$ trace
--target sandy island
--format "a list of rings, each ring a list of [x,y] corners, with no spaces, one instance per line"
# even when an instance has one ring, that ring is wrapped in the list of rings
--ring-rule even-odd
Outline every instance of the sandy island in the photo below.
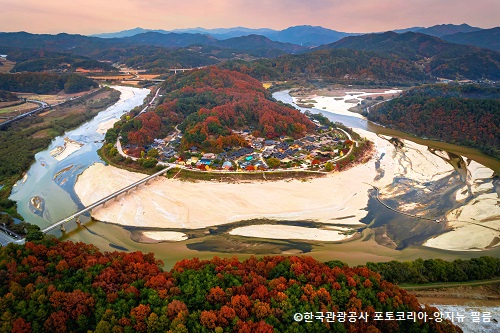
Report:
[[[402,92],[402,90],[394,89],[392,90],[375,90],[367,92],[344,90],[338,90],[328,93],[332,96],[325,96],[313,94],[312,95],[297,97],[293,97],[293,102],[297,104],[309,103],[314,105],[314,108],[330,112],[341,115],[350,116],[365,119],[365,117],[358,113],[347,110],[354,105],[351,104],[357,104],[367,97],[384,96],[387,98]]]
[[[230,231],[229,234],[249,237],[279,239],[289,239],[312,240],[327,242],[333,242],[345,240],[351,238],[352,236],[340,230],[330,230],[284,225],[275,225],[266,224],[262,225],[249,226],[236,228]],[[341,228],[344,230],[351,230],[348,228]]]
[[[73,153],[79,150],[79,149],[84,145],[80,143],[70,139],[66,136],[64,139],[64,146],[59,146],[53,149],[50,153],[50,155],[56,159],[57,161],[61,161],[63,160]]]
[[[147,238],[157,242],[162,241],[182,241],[187,239],[188,238],[186,234],[180,232],[168,231],[145,231],[147,232],[142,232],[142,235]]]
[[[333,173],[324,178],[317,178],[306,181],[296,180],[267,182],[259,181],[241,183],[191,182],[162,178],[107,203],[105,208],[94,209],[92,215],[95,219],[126,226],[195,229],[253,219],[262,219],[300,221],[313,221],[327,224],[344,225],[347,229],[341,232],[333,230],[317,230],[306,228],[292,229],[277,225],[237,228],[231,232],[241,235],[260,237],[318,240],[319,233],[330,232],[328,240],[354,236],[362,218],[366,216],[370,190],[373,185],[381,189],[381,194],[386,200],[398,192],[391,186],[395,177],[404,177],[413,181],[415,186],[443,178],[454,172],[452,166],[428,151],[426,147],[404,139],[404,150],[397,150],[387,139],[363,130],[355,130],[375,143],[376,153],[371,161],[339,173]],[[494,245],[499,233],[492,228],[499,228],[497,197],[482,180],[492,176],[491,170],[473,162],[471,166],[473,189],[480,196],[448,214],[450,231],[427,241],[424,245],[441,249],[458,250],[485,249]],[[135,173],[114,167],[96,163],[80,175],[74,189],[84,205],[88,205],[132,183],[144,178],[145,174]],[[488,227],[453,221],[459,212],[461,221],[475,221]],[[336,97],[324,97],[330,103],[334,103]],[[400,207],[410,209],[416,205],[410,204]],[[349,105],[342,102],[346,113]],[[380,163],[377,169],[375,161]],[[312,230],[317,234],[309,234]],[[478,211],[482,212],[479,218]]]

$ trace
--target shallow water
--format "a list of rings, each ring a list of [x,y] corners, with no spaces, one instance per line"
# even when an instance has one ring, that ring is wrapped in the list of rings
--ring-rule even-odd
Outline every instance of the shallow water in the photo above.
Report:
[[[92,164],[101,161],[96,151],[103,145],[104,134],[100,134],[96,131],[100,123],[119,118],[124,113],[141,104],[149,93],[148,89],[115,86],[113,88],[121,92],[120,100],[113,105],[102,111],[94,118],[75,129],[67,132],[63,135],[54,139],[46,150],[40,152],[35,155],[35,161],[28,171],[26,177],[16,183],[9,198],[17,202],[18,212],[29,222],[44,228],[72,214],[83,207],[74,191],[74,185],[79,174]],[[53,150],[64,145],[65,137],[81,144],[81,148],[74,152],[60,162],[49,153]],[[39,198],[43,203],[43,211],[37,211],[30,202],[32,198]]]

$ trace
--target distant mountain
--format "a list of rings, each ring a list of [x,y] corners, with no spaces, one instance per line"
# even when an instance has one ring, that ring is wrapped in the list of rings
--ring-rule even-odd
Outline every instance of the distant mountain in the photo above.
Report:
[[[414,32],[418,31],[422,29],[425,29],[425,27],[413,27],[404,29],[391,30],[394,32],[399,33]]]
[[[331,44],[321,46],[317,49],[340,49],[338,48],[385,52],[411,59],[417,59],[423,57],[431,57],[443,51],[452,48],[467,49],[468,47],[460,45],[451,44],[436,37],[420,33],[408,32],[400,34],[391,31],[383,33],[367,34],[359,36],[355,36],[347,37],[341,40]]]
[[[202,28],[176,29],[171,31],[161,30],[151,30],[140,28],[131,29],[113,33],[108,33],[92,35],[92,37],[109,38],[116,38],[131,37],[140,34],[154,32],[164,34],[176,33],[181,34],[199,34],[208,35],[216,39],[223,40],[236,37],[240,37],[252,35],[262,35],[274,41],[296,44],[306,46],[316,46],[337,41],[347,36],[359,35],[355,33],[340,32],[318,26],[303,25],[291,27],[280,31],[266,28],[255,29],[242,27],[227,28],[209,29]]]
[[[400,34],[393,32],[347,37],[337,42],[322,46],[316,49],[345,49],[373,51],[381,55],[391,55],[411,60],[417,63],[426,74],[440,77],[477,79],[486,78],[496,80],[500,79],[500,53],[471,46],[456,44],[445,41],[433,36],[411,32]]]
[[[483,29],[483,30],[465,33],[464,32],[447,35],[443,36],[442,39],[450,42],[460,44],[471,45],[483,48],[492,49],[490,50],[500,51],[500,27],[489,29]]]
[[[246,36],[254,34],[266,36],[273,33],[277,32],[276,30],[265,28],[257,28],[257,29],[241,27],[236,27],[232,28],[226,28],[206,29],[202,28],[180,29],[176,29],[171,32],[186,33],[200,33],[209,35],[217,39],[228,39],[230,38]]]
[[[228,48],[242,50],[253,50],[266,48],[267,49],[275,49],[283,51],[286,53],[296,53],[304,50],[305,48],[301,46],[295,44],[273,41],[266,37],[259,35],[251,35],[232,38],[215,42],[216,45],[223,48]]]
[[[305,46],[316,46],[334,42],[348,36],[356,35],[358,34],[341,32],[317,26],[302,25],[304,26],[294,26],[275,33],[265,35],[272,40],[302,45]]]
[[[177,48],[184,47],[195,44],[207,45],[211,45],[215,44],[217,40],[210,36],[202,34],[180,33],[169,33],[147,32],[136,35],[128,37],[121,38],[121,40],[129,44],[140,44],[157,46],[171,48]]]
[[[91,35],[90,37],[109,38],[118,38],[129,37],[140,34],[148,32],[166,33],[170,32],[162,29],[156,30],[145,29],[138,27],[137,28],[111,33],[104,33]]]
[[[304,50],[305,48],[301,46],[289,43],[285,43],[273,41],[266,37],[259,35],[250,35],[222,40],[218,40],[208,35],[201,34],[179,33],[169,33],[167,34],[152,32],[145,33],[129,37],[122,38],[122,40],[128,44],[140,44],[171,48],[181,48],[189,46],[207,46],[216,48],[227,49],[238,51],[248,51],[247,53],[256,57],[275,57],[287,53],[296,53]],[[199,51],[207,52],[207,47]]]
[[[460,25],[448,24],[437,25],[426,28],[421,29],[416,31],[417,32],[433,36],[440,37],[447,35],[463,32],[465,33],[478,31],[483,29],[477,27],[473,27],[465,23]]]

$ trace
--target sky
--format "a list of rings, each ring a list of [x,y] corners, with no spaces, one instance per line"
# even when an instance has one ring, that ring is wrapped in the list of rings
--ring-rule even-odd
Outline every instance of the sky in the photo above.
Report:
[[[375,32],[419,26],[429,27],[433,25],[446,23],[459,24],[464,23],[483,28],[491,28],[500,25],[500,0],[494,0],[174,0],[50,0],[46,1],[34,0],[0,0],[0,32],[24,31],[35,33],[70,33],[89,34],[120,31],[137,27],[168,30],[197,27],[212,28],[225,28],[239,26],[254,28],[270,28],[279,30],[296,25],[317,25],[343,32]]]

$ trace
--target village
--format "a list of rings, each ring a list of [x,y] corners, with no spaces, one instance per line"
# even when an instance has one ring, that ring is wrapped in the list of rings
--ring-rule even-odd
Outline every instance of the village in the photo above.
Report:
[[[157,159],[159,165],[174,165],[189,169],[195,169],[205,171],[242,171],[293,170],[331,171],[335,169],[337,162],[349,157],[353,149],[358,143],[354,141],[348,132],[333,125],[329,126],[322,125],[318,120],[313,120],[317,127],[317,131],[300,139],[295,139],[285,136],[271,140],[252,136],[250,128],[233,132],[244,138],[247,143],[246,147],[225,148],[223,152],[219,153],[204,152],[194,145],[184,152],[179,150],[183,134],[177,132],[164,139],[154,139],[154,143],[146,147],[141,157],[146,156]],[[124,156],[134,156],[137,147],[127,144],[124,148]]]

